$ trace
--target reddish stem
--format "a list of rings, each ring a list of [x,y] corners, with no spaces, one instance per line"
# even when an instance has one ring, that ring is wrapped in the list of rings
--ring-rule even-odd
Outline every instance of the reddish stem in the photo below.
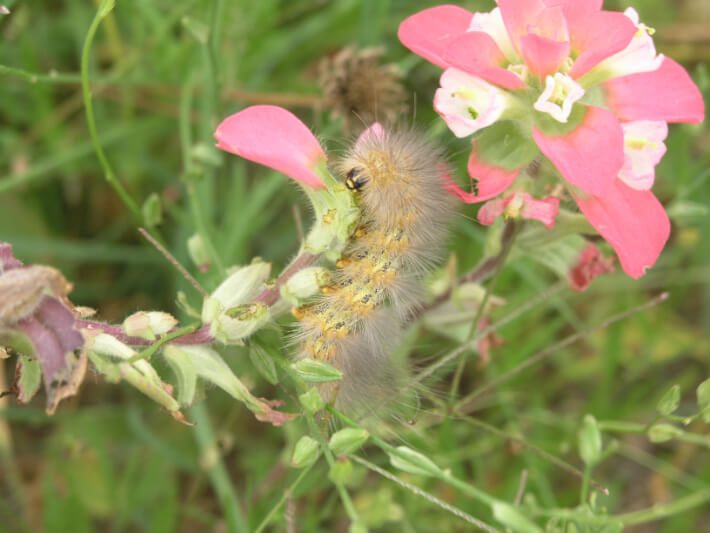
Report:
[[[294,275],[302,269],[311,265],[316,262],[319,256],[305,253],[296,258],[279,276],[273,286],[265,289],[255,297],[254,302],[272,306],[280,298],[280,288]],[[155,342],[143,338],[126,335],[121,326],[89,320],[76,320],[76,329],[85,329],[93,331],[101,331],[114,337],[125,344],[135,346],[148,346]],[[209,325],[203,325],[198,330],[170,341],[174,344],[189,345],[196,345],[207,344],[215,340],[209,330]]]

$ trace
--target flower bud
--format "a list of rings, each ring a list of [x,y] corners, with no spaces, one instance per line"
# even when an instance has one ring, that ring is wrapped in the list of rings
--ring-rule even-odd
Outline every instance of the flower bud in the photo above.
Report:
[[[365,429],[357,428],[345,428],[333,434],[329,441],[329,447],[335,455],[345,455],[353,453],[359,449],[367,440],[369,438],[369,434]]]
[[[669,441],[683,434],[683,432],[679,427],[664,423],[655,424],[649,428],[648,433],[649,440],[654,443],[661,443]]]
[[[298,272],[287,281],[280,289],[282,298],[294,306],[299,306],[307,299],[319,293],[321,288],[327,286],[331,279],[330,271],[322,267],[308,267]]]
[[[578,435],[578,443],[580,456],[586,465],[593,466],[600,461],[602,454],[602,437],[596,419],[591,415],[586,415]]]
[[[103,333],[96,334],[85,331],[84,334],[87,349],[98,354],[121,359],[129,359],[137,354],[136,352],[128,346],[109,334]]]
[[[178,321],[170,314],[164,312],[150,311],[152,312],[139,311],[126,318],[123,323],[122,328],[126,334],[130,336],[143,338],[149,340],[155,340],[157,336],[163,335],[171,330],[177,325]]]
[[[250,265],[238,268],[227,277],[205,302],[202,314],[202,320],[206,323],[212,322],[218,315],[226,310],[251,301],[259,292],[270,273],[271,265],[256,258]]]
[[[311,387],[308,391],[300,395],[299,396],[299,401],[307,414],[314,415],[325,408],[325,403],[316,387]]]
[[[266,324],[270,320],[271,316],[268,306],[262,303],[253,303],[251,304],[244,304],[233,307],[218,315],[216,319],[210,323],[210,333],[218,340],[226,344],[241,344],[242,339],[246,338]]]
[[[442,475],[443,471],[430,459],[424,455],[409,448],[404,446],[400,446],[394,451],[388,454],[392,465],[396,468],[405,472],[417,475],[438,477]]]
[[[329,474],[329,478],[335,485],[344,485],[351,477],[353,470],[352,462],[346,458],[340,458],[330,467]]]
[[[211,265],[210,257],[203,239],[200,234],[193,234],[187,241],[188,254],[193,262],[201,272],[207,272]]]
[[[322,383],[341,380],[343,376],[340,371],[327,363],[309,358],[304,358],[291,365],[301,379],[308,383]]]
[[[292,456],[291,465],[296,468],[304,468],[309,466],[317,460],[320,454],[320,448],[318,442],[308,436],[302,436],[297,443]]]

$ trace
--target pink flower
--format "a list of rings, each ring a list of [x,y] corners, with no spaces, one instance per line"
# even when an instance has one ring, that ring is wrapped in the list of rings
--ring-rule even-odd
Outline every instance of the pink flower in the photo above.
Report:
[[[628,186],[637,190],[651,190],[655,179],[655,167],[660,162],[666,151],[664,141],[668,133],[667,123],[660,121],[636,121],[621,124],[624,136],[624,162],[618,177]]]
[[[217,146],[226,151],[277,170],[306,186],[313,188],[325,187],[315,170],[326,162],[326,156],[319,142],[307,127],[295,115],[280,107],[265,105],[259,105],[247,108],[226,118],[218,127],[214,135],[218,142]]]
[[[505,110],[507,97],[503,91],[481,79],[454,68],[445,70],[441,78],[441,88],[436,91],[434,102],[434,107],[446,122],[453,133],[458,137],[465,137],[498,121]]]
[[[555,220],[559,212],[559,198],[553,197],[548,197],[541,200],[536,199],[524,192],[516,192],[504,198],[500,198],[486,202],[480,209],[477,217],[479,222],[484,225],[490,225],[494,223],[496,218],[502,215],[513,220],[519,218],[531,220],[536,220],[542,223],[549,229],[554,228]]]
[[[401,24],[398,35],[405,46],[445,70],[434,105],[456,136],[477,134],[468,168],[472,181],[472,192],[450,189],[465,202],[481,202],[497,195],[513,182],[520,170],[541,153],[551,161],[567,183],[582,212],[615,249],[627,274],[637,278],[655,263],[667,240],[669,223],[666,213],[649,190],[654,181],[655,167],[663,156],[667,122],[700,123],[704,117],[704,103],[699,91],[685,70],[672,60],[657,54],[652,38],[653,30],[642,24],[633,8],[621,13],[601,10],[602,0],[497,0],[498,7],[488,13],[473,13],[453,5],[438,6],[414,14]],[[525,151],[526,160],[512,150],[510,155],[480,151],[491,125],[501,123],[522,134],[524,139],[532,138],[537,148]]]
[[[573,290],[580,292],[586,290],[593,280],[604,273],[613,272],[614,268],[612,259],[603,256],[597,246],[589,242],[580,255],[576,263],[569,272],[569,281]]]

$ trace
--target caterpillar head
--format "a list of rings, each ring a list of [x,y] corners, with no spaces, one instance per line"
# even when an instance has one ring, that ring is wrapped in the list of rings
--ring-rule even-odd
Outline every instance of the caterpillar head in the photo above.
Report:
[[[367,177],[363,175],[361,170],[356,167],[349,170],[346,174],[346,178],[345,183],[346,187],[350,190],[356,192],[360,191],[368,181]]]

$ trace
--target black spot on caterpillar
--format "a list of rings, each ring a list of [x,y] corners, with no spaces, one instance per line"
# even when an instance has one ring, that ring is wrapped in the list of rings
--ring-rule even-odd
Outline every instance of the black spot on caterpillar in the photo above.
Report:
[[[420,279],[438,264],[448,232],[448,225],[454,213],[453,199],[445,190],[442,176],[446,169],[441,151],[416,131],[371,132],[359,140],[337,166],[348,188],[357,192],[361,211],[361,219],[334,271],[332,282],[315,301],[298,309],[300,356],[329,362],[343,373],[343,379],[333,384],[322,385],[320,390],[323,398],[345,412],[358,417],[375,411],[397,400],[401,374],[390,357],[397,344],[400,330],[420,301]]]

